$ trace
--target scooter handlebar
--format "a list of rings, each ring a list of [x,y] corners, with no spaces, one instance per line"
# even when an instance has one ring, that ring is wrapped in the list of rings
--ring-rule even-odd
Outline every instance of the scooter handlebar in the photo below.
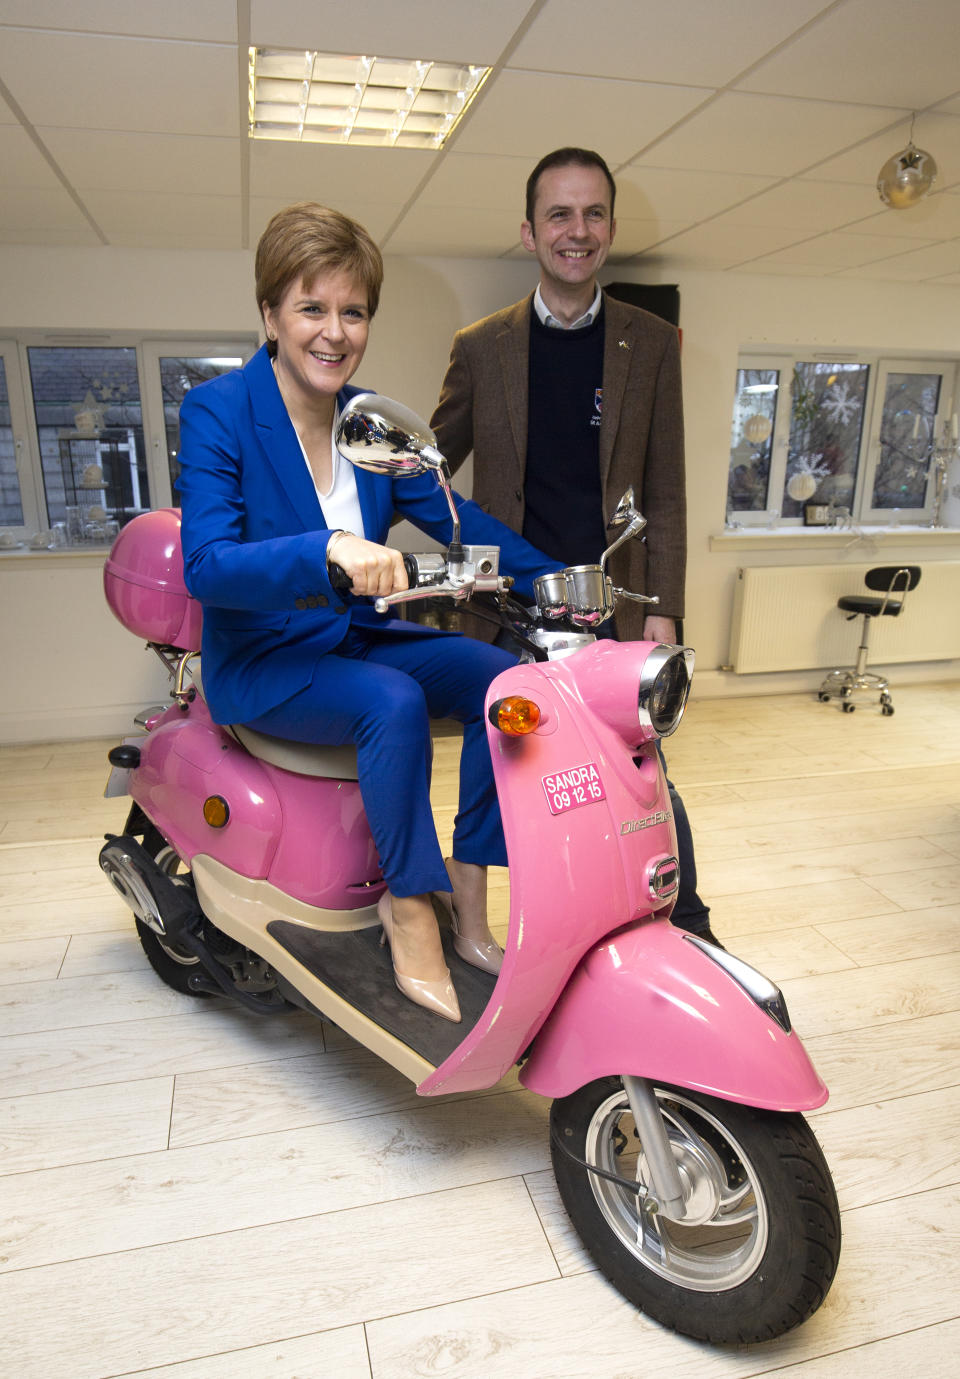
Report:
[[[352,585],[352,579],[343,568],[335,562],[331,562],[329,569],[329,576],[332,587],[339,592],[346,592],[350,590]],[[419,568],[416,558],[405,554],[403,558],[403,562],[408,581],[411,587],[415,586],[419,577]]]

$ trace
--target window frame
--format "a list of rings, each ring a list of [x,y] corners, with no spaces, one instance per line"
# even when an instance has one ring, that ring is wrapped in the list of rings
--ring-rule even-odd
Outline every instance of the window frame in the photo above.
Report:
[[[25,350],[19,338],[0,338],[0,351],[5,373],[15,454],[15,464],[20,493],[20,503],[24,520],[21,525],[9,525],[4,527],[20,540],[45,527],[46,506],[39,463],[39,450],[33,425],[32,408],[27,404],[31,396],[29,389],[29,373]]]
[[[888,378],[891,373],[925,374],[934,373],[941,375],[941,383],[934,423],[934,436],[939,435],[944,419],[948,422],[956,393],[957,363],[933,358],[885,358],[877,361],[874,396],[870,416],[870,432],[858,482],[855,500],[860,521],[872,525],[924,524],[933,520],[936,495],[936,472],[934,464],[929,463],[923,506],[919,508],[875,508],[870,505],[882,447],[881,433]]]
[[[138,349],[138,363],[140,367],[144,416],[144,433],[147,456],[146,460],[151,491],[155,496],[153,507],[178,506],[177,499],[172,490],[168,459],[166,429],[161,380],[160,359],[171,357],[198,357],[204,355],[241,357],[241,367],[249,361],[260,344],[254,337],[225,336],[193,337],[143,338]]]
[[[28,352],[31,347],[135,349],[145,454],[144,459],[149,484],[151,509],[175,505],[167,461],[166,432],[160,381],[159,358],[169,356],[219,355],[241,358],[245,364],[261,344],[255,331],[219,332],[201,335],[122,331],[53,331],[27,330],[10,332],[0,342],[0,351],[6,372],[24,525],[6,528],[22,539],[50,525],[44,483],[40,444],[32,391]]]
[[[950,418],[949,409],[960,410],[957,384],[960,362],[956,358],[929,356],[898,356],[890,352],[838,349],[830,352],[821,348],[773,348],[768,350],[753,348],[742,350],[738,356],[734,380],[742,369],[779,372],[779,389],[771,443],[770,468],[765,508],[756,510],[729,509],[730,480],[729,461],[733,446],[728,444],[728,468],[725,495],[725,530],[760,528],[789,532],[804,527],[803,517],[781,517],[781,507],[788,457],[793,406],[791,387],[797,363],[833,363],[868,366],[869,372],[863,407],[863,419],[850,521],[871,526],[928,525],[933,524],[936,489],[934,465],[930,464],[923,508],[900,509],[871,507],[873,488],[881,447],[881,430],[887,379],[890,373],[937,373],[942,377],[935,424],[936,435]],[[730,442],[732,437],[732,408]]]

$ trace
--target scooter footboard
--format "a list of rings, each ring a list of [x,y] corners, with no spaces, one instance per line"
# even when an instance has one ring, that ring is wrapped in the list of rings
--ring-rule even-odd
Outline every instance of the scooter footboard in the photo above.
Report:
[[[724,1099],[776,1111],[808,1111],[826,1102],[828,1092],[789,1021],[784,1000],[774,985],[736,958],[659,920],[627,927],[586,954],[537,1036],[519,1079],[529,1089],[552,1098],[566,1096],[592,1080],[609,1075],[631,1075],[702,1091]]]

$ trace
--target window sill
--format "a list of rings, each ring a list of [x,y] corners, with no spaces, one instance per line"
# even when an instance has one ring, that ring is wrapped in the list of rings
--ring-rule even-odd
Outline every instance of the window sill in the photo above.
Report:
[[[80,558],[83,563],[103,563],[110,550],[110,544],[90,545],[36,550],[26,546],[18,548],[0,548],[0,561],[21,562],[36,564]]]
[[[868,541],[871,545],[890,546],[914,545],[931,546],[956,546],[960,541],[960,529],[902,524],[894,529],[888,526],[869,526],[835,529],[792,527],[773,530],[763,527],[727,530],[709,537],[709,550],[715,551],[843,549],[857,542]]]

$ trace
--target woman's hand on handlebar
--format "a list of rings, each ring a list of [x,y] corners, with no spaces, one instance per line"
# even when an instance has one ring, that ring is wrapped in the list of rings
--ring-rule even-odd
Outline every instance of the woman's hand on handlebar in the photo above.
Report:
[[[328,559],[343,569],[351,580],[351,592],[357,595],[381,596],[407,589],[408,582],[401,552],[377,544],[347,532],[341,532],[331,541],[328,548]]]

